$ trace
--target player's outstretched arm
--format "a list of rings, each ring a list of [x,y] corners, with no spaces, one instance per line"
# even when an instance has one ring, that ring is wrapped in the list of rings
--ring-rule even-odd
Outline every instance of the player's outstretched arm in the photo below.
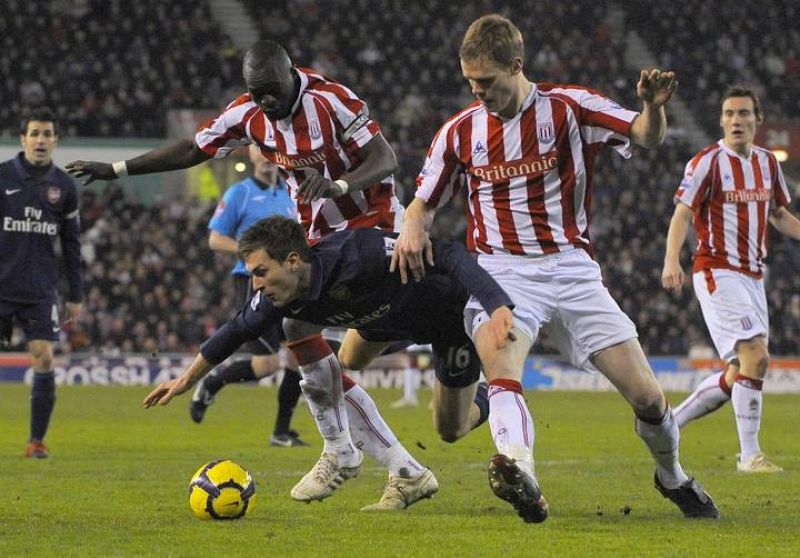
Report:
[[[640,79],[637,85],[637,96],[643,101],[643,108],[641,113],[633,122],[630,132],[630,138],[636,144],[646,148],[654,148],[661,144],[666,134],[667,126],[665,107],[679,84],[673,71],[651,70],[641,70]]]
[[[84,178],[83,185],[88,184],[95,180],[111,180],[127,175],[147,174],[187,168],[194,166],[210,158],[192,139],[182,139],[155,149],[127,161],[120,161],[112,164],[103,162],[78,160],[68,163],[65,167],[68,172],[77,178]]]
[[[432,245],[429,236],[429,231],[436,210],[428,207],[422,199],[416,197],[406,209],[400,234],[397,240],[390,264],[390,272],[399,271],[402,283],[406,285],[410,273],[415,281],[420,281],[425,274],[425,262],[432,266],[434,265]]]
[[[778,231],[787,236],[796,240],[800,240],[800,220],[785,207],[779,207],[770,213],[769,221]]]
[[[156,404],[167,405],[171,399],[189,390],[196,382],[207,374],[214,366],[201,355],[203,354],[198,354],[192,363],[182,375],[178,378],[162,382],[149,394],[144,399],[143,404],[146,409],[155,406]]]
[[[681,292],[685,277],[680,262],[680,255],[681,249],[688,235],[689,228],[693,213],[690,207],[682,203],[678,202],[670,222],[666,242],[666,249],[662,274],[662,287],[677,294]]]

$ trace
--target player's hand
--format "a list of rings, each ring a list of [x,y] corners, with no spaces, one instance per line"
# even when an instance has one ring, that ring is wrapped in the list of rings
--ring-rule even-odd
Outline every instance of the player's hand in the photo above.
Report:
[[[684,281],[684,273],[679,263],[679,262],[664,261],[666,262],[662,271],[662,285],[665,290],[680,294],[681,292]]]
[[[67,315],[67,319],[62,323],[67,324],[77,320],[81,312],[83,307],[82,303],[67,302],[66,305]]]
[[[406,221],[396,242],[390,265],[390,272],[399,271],[402,284],[408,284],[409,271],[415,282],[419,282],[425,275],[425,260],[429,265],[434,266],[432,245],[428,234],[423,227],[413,221]]]
[[[317,200],[328,197],[337,197],[342,194],[339,186],[329,179],[324,177],[319,171],[311,167],[306,167],[297,170],[302,172],[304,178],[302,182],[299,186],[298,196],[304,203],[311,203]]]
[[[184,393],[190,389],[194,383],[187,374],[185,374],[178,378],[162,382],[149,394],[148,394],[143,401],[144,408],[151,408],[157,404],[166,405],[175,397]]]
[[[663,71],[656,69],[651,70],[642,70],[640,74],[640,79],[637,85],[637,96],[645,102],[658,107],[665,105],[670,99],[677,87],[678,82],[673,71]]]
[[[508,341],[516,341],[516,337],[511,330],[513,326],[513,315],[511,309],[506,306],[501,306],[493,311],[488,322],[483,326],[488,328],[489,333],[495,344],[496,349],[501,349],[505,347]]]
[[[92,161],[81,161],[79,160],[68,163],[65,168],[71,175],[77,178],[88,177],[82,182],[83,186],[88,184],[95,180],[112,180],[118,177],[111,164],[107,163]]]

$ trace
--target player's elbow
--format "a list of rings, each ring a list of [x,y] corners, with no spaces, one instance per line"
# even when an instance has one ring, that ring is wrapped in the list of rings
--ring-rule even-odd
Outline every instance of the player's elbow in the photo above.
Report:
[[[393,150],[389,149],[384,155],[383,165],[383,171],[385,172],[386,176],[391,175],[397,172],[399,167],[399,163]]]

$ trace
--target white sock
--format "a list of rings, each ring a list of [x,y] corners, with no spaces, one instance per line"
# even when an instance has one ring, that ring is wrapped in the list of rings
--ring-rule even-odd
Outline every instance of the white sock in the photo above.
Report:
[[[300,366],[300,372],[303,379],[300,384],[320,433],[324,440],[324,452],[337,454],[340,466],[356,466],[359,462],[360,458],[350,438],[348,418],[342,390],[341,369],[336,357],[331,353],[320,360]]]
[[[761,451],[758,438],[761,420],[762,398],[762,381],[739,375],[734,383],[731,397],[740,443],[740,461],[744,461],[753,454]]]
[[[534,427],[531,415],[524,400],[520,383],[513,380],[498,380],[490,382],[489,393],[489,422],[491,434],[498,452],[515,460],[520,468],[533,476],[534,472],[533,458],[534,434]]]
[[[423,472],[425,468],[413,458],[399,441],[380,414],[373,400],[365,390],[356,384],[349,388],[345,394],[345,398],[352,439],[356,446],[388,469],[390,474],[407,478],[415,476]]]
[[[417,401],[418,399],[417,392],[421,381],[419,369],[410,367],[409,367],[404,370],[404,399],[408,401]]]
[[[678,428],[683,428],[688,422],[702,417],[720,408],[731,398],[730,391],[726,384],[727,391],[723,387],[725,370],[715,373],[704,379],[690,395],[677,407],[673,411],[673,415],[678,424]]]
[[[678,454],[680,434],[677,422],[673,419],[672,409],[668,408],[662,420],[657,424],[646,422],[637,417],[635,422],[637,434],[642,438],[656,462],[659,479],[666,488],[675,488],[687,481],[688,477],[683,470],[678,459]]]

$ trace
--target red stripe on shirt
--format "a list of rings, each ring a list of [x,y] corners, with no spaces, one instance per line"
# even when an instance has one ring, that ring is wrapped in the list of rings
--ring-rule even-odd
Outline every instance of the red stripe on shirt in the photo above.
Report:
[[[513,254],[519,255],[524,253],[519,241],[510,206],[510,180],[496,181],[492,186],[492,198],[503,246],[507,250]],[[490,115],[487,122],[488,163],[500,165],[506,161],[503,122],[497,117]]]
[[[736,224],[737,251],[740,265],[745,268],[750,269],[749,248],[749,233],[748,204],[744,203],[737,203],[736,206],[737,219]],[[745,181],[743,169],[740,158],[728,155],[728,159],[732,169],[734,185],[734,190],[746,190]]]

